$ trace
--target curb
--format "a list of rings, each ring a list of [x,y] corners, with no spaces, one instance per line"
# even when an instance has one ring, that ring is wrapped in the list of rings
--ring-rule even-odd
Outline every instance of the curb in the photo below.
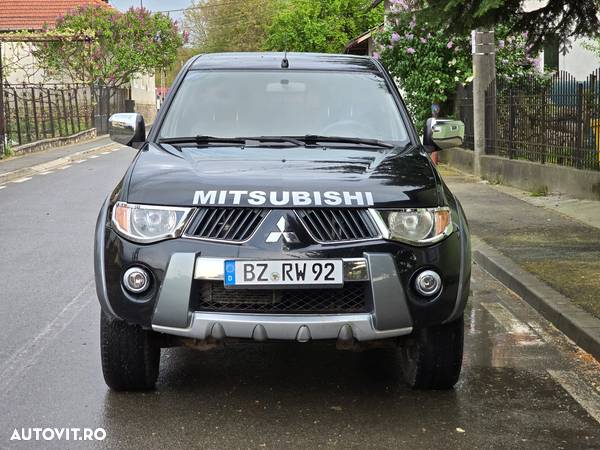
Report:
[[[104,151],[110,148],[120,146],[119,144],[111,143],[101,146],[81,151],[44,163],[24,168],[19,169],[9,172],[0,175],[0,184],[6,183],[12,180],[25,177],[53,169],[55,168],[83,158],[90,154]]]
[[[473,259],[484,269],[508,288],[516,293],[561,331],[583,349],[600,361],[600,320],[574,305],[571,300],[523,269],[510,259],[477,238],[473,238]]]
[[[96,127],[67,136],[61,137],[48,138],[17,146],[12,148],[16,156],[24,156],[32,153],[36,153],[47,150],[65,146],[74,145],[85,142],[88,142],[98,137]]]

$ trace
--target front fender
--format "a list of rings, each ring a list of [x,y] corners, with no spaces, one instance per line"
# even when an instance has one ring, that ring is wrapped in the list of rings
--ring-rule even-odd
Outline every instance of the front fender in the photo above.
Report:
[[[106,231],[109,226],[109,219],[108,214],[110,203],[110,196],[107,197],[102,206],[96,222],[94,245],[94,267],[95,281],[97,296],[103,312],[110,317],[120,319],[112,308],[108,299],[108,294],[105,273],[105,239]]]

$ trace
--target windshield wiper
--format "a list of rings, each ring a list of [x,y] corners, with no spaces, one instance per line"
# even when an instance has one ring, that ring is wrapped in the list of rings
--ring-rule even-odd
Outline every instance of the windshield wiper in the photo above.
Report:
[[[268,142],[271,143],[290,143],[297,146],[303,146],[306,144],[302,141],[292,137],[278,136],[260,136],[238,137],[219,137],[198,135],[200,136],[188,137],[181,137],[163,138],[159,140],[159,143],[178,144],[185,144],[208,145],[212,143],[220,144],[241,145],[245,145],[250,141],[254,141],[262,143]]]
[[[213,143],[219,144],[242,145],[246,145],[248,141],[283,143],[290,143],[297,146],[316,145],[327,142],[332,143],[345,143],[363,145],[384,148],[395,148],[393,144],[375,139],[356,138],[352,137],[326,136],[315,135],[293,136],[260,136],[238,137],[221,137],[198,135],[199,136],[160,138],[158,143],[179,144],[195,144],[201,146]]]
[[[243,138],[216,137],[212,136],[196,135],[198,136],[184,137],[179,137],[163,138],[159,139],[159,143],[178,144],[185,144],[187,143],[199,145],[207,145],[213,143],[217,143],[239,145],[245,145],[247,139]]]
[[[289,143],[293,144],[297,146],[304,146],[305,144],[303,141],[294,137],[286,136],[252,136],[250,137],[244,137],[239,139],[244,139],[247,141],[270,142],[275,143]]]
[[[310,135],[306,135],[304,136],[293,136],[293,138],[303,141],[307,145],[318,145],[318,143],[346,143],[363,145],[367,145],[384,148],[394,148],[396,145],[376,139],[371,139],[350,137],[332,136]]]

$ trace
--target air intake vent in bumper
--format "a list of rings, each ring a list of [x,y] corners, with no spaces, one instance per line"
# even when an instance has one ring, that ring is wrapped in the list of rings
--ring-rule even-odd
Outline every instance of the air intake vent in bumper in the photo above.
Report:
[[[379,237],[380,233],[377,227],[373,221],[368,210],[364,209],[299,209],[295,211],[305,227],[315,240],[319,242],[336,242],[372,239]]]
[[[261,313],[282,314],[329,314],[367,312],[371,310],[371,303],[369,299],[369,284],[365,282],[348,282],[342,288],[324,289],[225,289],[222,281],[202,281],[197,284],[196,293],[192,298],[192,308],[196,311]]]
[[[269,211],[265,209],[249,208],[208,207],[199,209],[188,228],[185,234],[186,237],[209,239],[233,242],[242,242],[248,240],[256,230]]]

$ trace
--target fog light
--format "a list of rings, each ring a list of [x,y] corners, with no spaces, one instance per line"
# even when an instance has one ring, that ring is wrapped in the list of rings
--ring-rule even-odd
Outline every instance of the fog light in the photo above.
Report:
[[[148,273],[145,269],[137,267],[132,267],[126,271],[123,277],[123,282],[126,289],[133,293],[137,294],[141,293],[146,290],[149,286],[150,282],[150,278]]]
[[[415,281],[415,288],[419,294],[430,297],[436,294],[440,291],[441,287],[441,279],[439,275],[435,272],[431,270],[426,270],[418,274]]]

